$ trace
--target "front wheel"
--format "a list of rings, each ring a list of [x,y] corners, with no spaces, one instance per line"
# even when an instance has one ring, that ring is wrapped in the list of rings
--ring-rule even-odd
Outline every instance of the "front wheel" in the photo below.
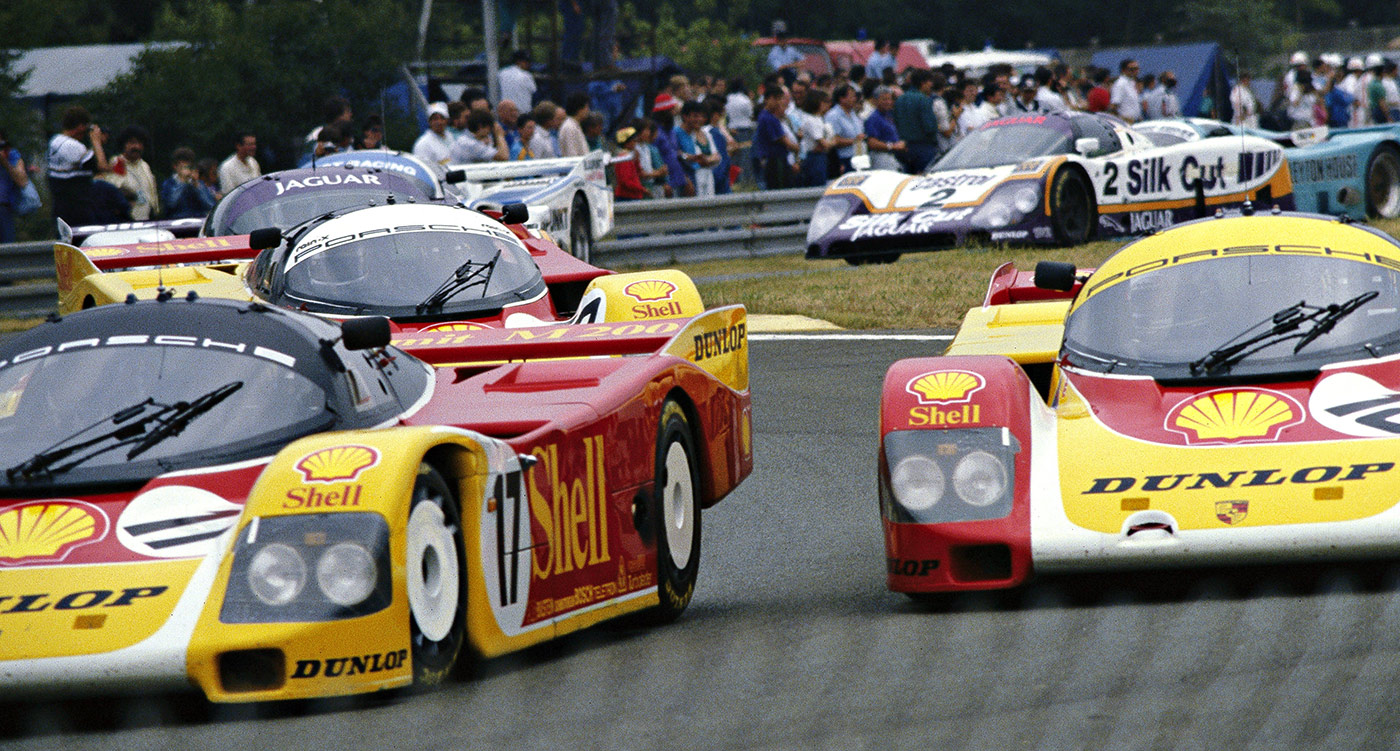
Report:
[[[435,468],[425,463],[420,465],[414,488],[406,531],[406,585],[410,611],[410,632],[414,685],[422,686],[440,684],[451,675],[465,644],[465,565],[459,505],[447,482]]]
[[[1400,151],[1389,145],[1380,145],[1370,157],[1366,171],[1366,197],[1368,215],[1387,219],[1400,216]]]
[[[663,405],[659,422],[655,466],[654,492],[656,500],[656,546],[658,591],[660,602],[651,615],[652,622],[663,623],[675,620],[688,605],[693,595],[700,557],[701,525],[697,455],[689,420],[680,404],[669,398]]]
[[[1069,246],[1082,244],[1090,238],[1097,217],[1091,191],[1084,176],[1075,169],[1064,168],[1057,173],[1051,185],[1050,199],[1052,227],[1056,243]]]
[[[579,192],[573,199],[570,212],[570,226],[569,230],[570,240],[570,254],[587,263],[591,263],[591,256],[593,244],[593,237],[591,221],[586,198]]]

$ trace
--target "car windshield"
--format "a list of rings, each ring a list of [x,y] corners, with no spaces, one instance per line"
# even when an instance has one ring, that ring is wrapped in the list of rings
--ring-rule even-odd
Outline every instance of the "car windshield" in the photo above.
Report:
[[[287,230],[315,217],[343,208],[373,203],[385,203],[391,195],[398,202],[426,201],[431,199],[414,181],[398,175],[384,174],[358,175],[364,182],[345,182],[346,177],[356,176],[332,173],[325,176],[312,176],[298,180],[272,181],[257,181],[241,186],[241,192],[228,195],[214,210],[204,231],[205,236],[241,235],[267,226]],[[329,180],[341,179],[340,184],[330,185]]]
[[[1012,123],[979,129],[970,132],[941,158],[927,169],[926,173],[941,171],[980,168],[1016,163],[1026,159],[1069,152],[1071,148],[1070,132],[1046,124]]]
[[[119,481],[128,477],[151,476],[154,461],[158,472],[236,458],[269,454],[301,435],[328,427],[334,417],[327,409],[327,394],[310,379],[281,363],[260,354],[202,347],[163,345],[96,346],[38,356],[0,369],[0,470],[0,483]]]
[[[1316,368],[1331,361],[1382,356],[1400,351],[1400,313],[1394,292],[1400,284],[1400,272],[1373,263],[1330,256],[1279,254],[1261,252],[1177,263],[1113,282],[1093,293],[1067,318],[1064,349],[1070,364],[1090,370],[1174,378],[1215,375],[1248,376]],[[1228,368],[1204,367],[1225,360],[1232,346],[1253,340],[1238,357],[1230,355]],[[1313,327],[1334,318],[1318,332]],[[1093,291],[1093,277],[1085,285]]]
[[[516,240],[483,231],[449,225],[419,225],[415,228],[401,228],[340,243],[334,238],[309,243],[311,247],[298,246],[292,253],[284,273],[284,292],[291,303],[307,303],[310,310],[317,302],[356,312],[377,312],[388,315],[409,315],[447,285],[449,290],[433,309],[455,312],[496,309],[543,292],[543,277],[526,249]],[[462,280],[460,288],[451,288],[459,276]]]

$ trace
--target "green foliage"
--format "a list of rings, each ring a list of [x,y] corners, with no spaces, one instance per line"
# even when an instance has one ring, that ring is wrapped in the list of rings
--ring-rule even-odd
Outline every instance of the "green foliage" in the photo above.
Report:
[[[753,36],[715,18],[715,0],[695,0],[696,10],[702,6],[709,11],[680,17],[667,2],[655,7],[657,20],[653,23],[640,17],[630,2],[620,12],[619,34],[630,36],[635,40],[636,54],[657,54],[669,57],[683,69],[697,74],[718,75],[725,78],[740,77],[754,84],[762,59],[751,45]]]
[[[1241,67],[1258,70],[1260,65],[1293,45],[1295,35],[1290,23],[1278,14],[1274,0],[1187,0],[1181,5],[1182,31],[1186,38],[1209,39],[1218,42],[1228,55],[1238,54]],[[1240,23],[1240,19],[1249,19],[1249,23]]]
[[[264,169],[294,166],[304,134],[321,122],[321,105],[328,96],[341,95],[350,100],[357,118],[380,110],[380,91],[398,78],[400,61],[413,42],[413,25],[401,6],[391,3],[361,3],[354,0],[274,0],[248,5],[191,3],[183,14],[165,7],[156,22],[155,37],[182,43],[171,49],[150,49],[139,55],[131,72],[119,78],[88,102],[96,118],[109,125],[140,124],[151,130],[155,142],[149,157],[159,170],[173,149],[188,145],[200,155],[221,158],[231,151],[234,137],[242,129],[256,133],[263,148],[271,148],[275,160]]]

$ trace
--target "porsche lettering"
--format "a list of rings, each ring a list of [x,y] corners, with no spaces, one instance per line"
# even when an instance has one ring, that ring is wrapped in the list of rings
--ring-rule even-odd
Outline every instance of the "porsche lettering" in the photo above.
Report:
[[[201,337],[170,335],[154,335],[134,334],[73,340],[56,345],[48,345],[17,354],[8,361],[0,360],[0,369],[76,349],[116,346],[151,345],[223,349],[239,353],[249,352],[251,345],[241,342],[224,342]],[[276,350],[252,344],[250,355],[270,360],[289,367],[295,367],[296,358]]]
[[[1160,492],[1176,490],[1207,490],[1227,488],[1266,487],[1293,484],[1308,485],[1332,481],[1363,481],[1368,475],[1389,472],[1395,468],[1394,462],[1378,462],[1346,465],[1322,465],[1302,468],[1291,472],[1279,468],[1196,473],[1148,475],[1143,477],[1108,477],[1094,478],[1083,494],[1119,494],[1136,489],[1143,492]]]
[[[167,586],[131,587],[120,590],[87,590],[63,594],[42,593],[15,595],[0,595],[0,614],[30,613],[48,610],[81,610],[99,607],[111,608],[129,606],[139,599],[158,597],[167,591]]]
[[[338,658],[298,660],[290,679],[328,678],[347,677],[356,675],[396,670],[408,663],[408,649],[401,649],[391,652]]]

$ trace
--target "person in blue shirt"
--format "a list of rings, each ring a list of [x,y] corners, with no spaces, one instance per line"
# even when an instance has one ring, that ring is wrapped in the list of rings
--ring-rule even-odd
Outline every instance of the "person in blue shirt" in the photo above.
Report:
[[[753,158],[760,163],[761,188],[772,190],[790,187],[794,181],[794,173],[790,156],[799,150],[799,145],[783,124],[782,117],[787,108],[789,98],[786,90],[779,86],[765,87],[763,98],[763,108],[757,119],[752,149]]]
[[[865,119],[864,128],[871,159],[871,169],[902,171],[903,167],[902,161],[906,145],[899,135],[891,115],[895,101],[894,89],[885,85],[875,88],[874,97],[875,110]]]
[[[187,147],[179,147],[172,154],[172,174],[160,184],[160,204],[164,207],[166,219],[198,218],[203,217],[208,213],[209,208],[200,192],[195,164],[195,153]]]
[[[695,185],[681,164],[678,153],[678,147],[674,131],[675,125],[675,112],[680,104],[676,98],[663,92],[656,97],[652,115],[656,128],[655,143],[668,170],[667,197],[682,196],[687,197],[695,195]]]
[[[705,100],[709,122],[705,129],[709,134],[720,157],[720,162],[712,168],[714,176],[714,191],[716,195],[731,193],[730,175],[732,162],[731,155],[737,148],[735,139],[725,126],[725,99],[715,94]]]

